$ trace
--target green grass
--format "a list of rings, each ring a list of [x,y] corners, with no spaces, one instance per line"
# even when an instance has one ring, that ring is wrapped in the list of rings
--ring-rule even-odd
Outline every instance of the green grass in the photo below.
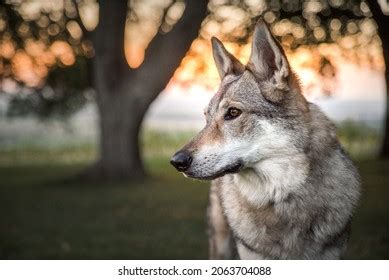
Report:
[[[207,259],[207,245],[205,212],[207,201],[208,184],[184,178],[170,167],[167,156],[191,137],[191,134],[177,135],[146,134],[143,139],[146,163],[152,176],[149,180],[136,183],[84,184],[66,180],[84,168],[95,158],[95,150],[93,146],[86,146],[45,150],[36,148],[0,150],[0,210],[2,214],[0,221],[0,259]],[[361,203],[355,214],[351,240],[347,258],[358,259],[389,259],[389,205],[387,201],[389,194],[389,161],[363,160],[358,162],[362,174],[364,191]]]
[[[342,144],[348,152],[358,159],[365,159],[372,158],[373,156],[378,154],[380,145],[381,138],[381,134],[378,130],[373,128],[362,122],[358,122],[351,120],[345,120],[337,125],[338,129],[337,133],[340,140]]]
[[[205,223],[205,210],[207,198],[207,184],[184,179],[166,164],[161,165],[157,160],[154,165],[153,178],[147,181],[133,184],[119,183],[86,185],[64,180],[82,169],[83,165],[72,166],[68,165],[52,165],[0,167],[0,209],[2,216],[0,223],[0,259],[82,259],[86,258],[99,259],[167,259],[207,258]]]
[[[360,170],[362,179],[362,199],[353,219],[351,239],[347,257],[353,259],[389,259],[389,205],[388,201],[389,195],[389,160],[381,161],[368,160],[357,163]]]

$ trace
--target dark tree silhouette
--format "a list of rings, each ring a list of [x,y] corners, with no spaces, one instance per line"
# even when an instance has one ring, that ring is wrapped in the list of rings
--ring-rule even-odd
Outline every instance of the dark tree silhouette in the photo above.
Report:
[[[97,93],[97,102],[99,110],[101,134],[100,141],[100,157],[94,168],[90,170],[92,176],[112,179],[144,177],[145,172],[140,156],[139,141],[138,137],[142,120],[150,104],[164,88],[188,50],[193,40],[197,37],[201,23],[205,16],[207,8],[207,1],[186,1],[186,6],[183,16],[167,34],[157,34],[147,48],[144,61],[138,69],[129,69],[124,54],[124,30],[127,12],[127,1],[100,1],[100,21],[92,36],[96,54],[93,60],[94,82]]]

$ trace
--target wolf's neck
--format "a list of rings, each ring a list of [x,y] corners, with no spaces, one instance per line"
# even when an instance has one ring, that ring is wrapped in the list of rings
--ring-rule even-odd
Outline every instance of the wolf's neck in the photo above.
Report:
[[[239,173],[234,175],[233,179],[241,195],[251,204],[258,207],[264,206],[270,203],[277,203],[283,201],[292,193],[298,190],[305,183],[309,170],[309,161],[305,154],[295,154],[295,155],[275,157],[263,160],[259,162],[249,169],[243,170]]]

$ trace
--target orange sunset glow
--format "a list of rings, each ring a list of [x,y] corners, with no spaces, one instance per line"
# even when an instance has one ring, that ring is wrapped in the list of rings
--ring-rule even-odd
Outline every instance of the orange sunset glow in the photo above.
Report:
[[[361,66],[365,66],[372,67],[377,70],[383,71],[384,65],[380,43],[370,44],[368,48],[360,52],[358,57],[345,57],[342,52],[341,47],[337,44],[322,44],[318,46],[302,46],[295,50],[286,52],[289,61],[293,70],[297,73],[304,88],[308,88],[318,86],[319,80],[318,70],[320,67],[320,58],[323,54],[330,58],[335,67],[343,63],[355,63]],[[211,46],[209,40],[198,38],[193,42],[190,50],[186,56],[182,61],[181,65],[176,71],[168,86],[169,87],[177,85],[184,87],[199,86],[214,91],[218,85],[220,81],[213,59]],[[249,58],[251,50],[251,39],[247,44],[241,45],[231,42],[223,42],[228,51],[238,58],[242,63],[246,63]]]
[[[71,66],[75,61],[75,54],[69,43],[62,41],[56,41],[49,46],[45,46],[42,42],[29,40],[27,43],[26,51],[16,50],[10,41],[3,42],[0,46],[0,56],[12,59],[12,71],[16,79],[20,80],[30,87],[37,87],[42,85],[50,67],[58,62],[65,66]],[[214,90],[217,86],[219,82],[219,77],[213,60],[211,47],[209,40],[198,38],[193,42],[190,50],[186,56],[182,61],[181,66],[177,69],[168,86],[170,87],[176,84],[187,87],[193,84],[209,89]],[[317,79],[318,57],[322,54],[330,55],[335,63],[346,59],[341,55],[338,44],[324,44],[316,47],[301,47],[294,51],[286,52],[292,67],[299,75],[302,84],[306,86],[314,84]],[[144,58],[144,50],[132,45],[128,43],[125,50],[129,66],[133,68],[141,67],[142,62]],[[379,45],[371,45],[368,51],[371,57],[367,57],[367,54],[360,53],[359,63],[369,65],[368,59],[374,59],[373,64],[379,69],[383,69],[383,60]],[[227,49],[244,63],[247,63],[250,53],[250,42],[244,45],[240,45],[232,42],[224,42]]]

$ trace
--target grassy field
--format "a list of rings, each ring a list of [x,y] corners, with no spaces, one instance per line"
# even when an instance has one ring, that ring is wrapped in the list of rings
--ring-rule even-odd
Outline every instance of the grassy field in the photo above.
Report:
[[[2,214],[0,221],[0,259],[202,259],[207,258],[207,246],[205,216],[207,200],[208,184],[184,178],[170,167],[167,157],[188,138],[190,134],[177,136],[171,135],[148,134],[144,139],[145,158],[151,177],[148,181],[133,184],[119,183],[87,185],[67,180],[84,168],[95,158],[95,149],[91,146],[84,146],[46,150],[32,148],[0,150],[0,210]],[[363,199],[354,219],[352,236],[347,258],[358,259],[389,259],[389,205],[387,201],[389,197],[389,162],[370,160],[361,155],[358,161],[364,183]]]

